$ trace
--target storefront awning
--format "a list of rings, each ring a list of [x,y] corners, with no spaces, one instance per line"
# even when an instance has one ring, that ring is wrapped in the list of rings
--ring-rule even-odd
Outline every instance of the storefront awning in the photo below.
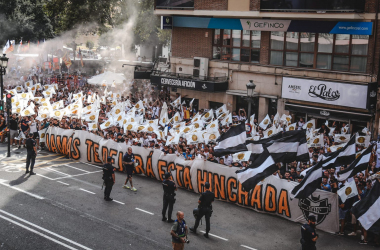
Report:
[[[327,109],[319,107],[308,106],[296,104],[289,103],[285,103],[285,110],[286,110],[294,112],[305,113],[309,115],[314,115],[314,116],[326,119],[334,119],[360,121],[370,121],[372,117],[372,115],[368,113],[364,113],[347,111],[332,109]]]

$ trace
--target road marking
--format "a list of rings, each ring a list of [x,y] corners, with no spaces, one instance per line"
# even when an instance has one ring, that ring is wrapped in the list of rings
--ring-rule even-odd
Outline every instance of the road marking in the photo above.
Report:
[[[11,186],[8,184],[3,182],[7,180],[1,180],[0,178],[0,184],[2,185],[18,191],[29,195],[33,197],[38,199],[43,200],[44,198],[40,196],[29,192],[13,186]]]
[[[72,244],[87,250],[92,250],[92,249],[78,243],[62,236],[55,233],[30,222],[23,219],[0,209],[0,212],[14,218],[18,220],[34,227],[40,230],[48,233],[56,237],[66,241]],[[70,249],[76,249],[50,237],[35,230],[19,223],[8,218],[4,217],[0,215],[2,218],[6,218],[6,220],[10,221],[15,224],[25,228],[40,235],[66,247]]]
[[[115,202],[120,204],[125,205],[125,203],[115,200],[112,200]]]
[[[66,156],[62,156],[58,157],[54,159],[48,160],[46,161],[35,165],[35,167],[46,164],[47,163],[53,161],[55,161],[61,158],[65,157]]]
[[[257,250],[257,249],[243,245],[240,246],[251,250]]]
[[[79,189],[85,192],[92,193],[90,194],[95,194],[95,193],[81,188]]]
[[[145,210],[138,208],[134,208],[137,210],[147,213],[151,215],[154,215],[154,213],[149,212]]]
[[[104,171],[102,170],[98,171],[95,171],[87,173],[85,173],[74,175],[69,176],[61,177],[54,179],[55,180],[67,178],[70,178],[83,175],[95,173],[102,172]]]
[[[95,165],[84,162],[76,162],[78,163],[82,163],[88,165],[93,166],[97,168],[102,168],[102,167]]]
[[[40,176],[50,180],[56,180],[54,179],[49,177],[36,173],[37,176]]]
[[[222,237],[209,233],[209,235],[223,240],[228,241],[228,239]],[[205,233],[207,232],[203,231],[199,230],[201,231],[200,232]]]
[[[65,185],[71,185],[60,181],[56,181],[58,182]]]
[[[71,166],[67,164],[65,164],[63,165],[74,169],[76,169],[87,173],[91,173],[90,172],[82,169]]]
[[[57,170],[53,169],[50,167],[45,169],[44,167],[44,170],[49,171],[53,171],[61,174],[67,176],[71,176],[71,175],[61,172]]]

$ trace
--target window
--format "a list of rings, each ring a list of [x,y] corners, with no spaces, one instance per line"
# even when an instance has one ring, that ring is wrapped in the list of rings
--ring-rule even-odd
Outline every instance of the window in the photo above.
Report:
[[[275,65],[323,69],[330,70],[358,72],[366,72],[369,35],[363,35],[329,34],[321,33],[317,34],[304,32],[271,32],[270,49],[270,64]]]
[[[213,59],[241,62],[246,62],[259,63],[260,51],[261,31],[237,30],[228,30],[214,29],[213,54]]]

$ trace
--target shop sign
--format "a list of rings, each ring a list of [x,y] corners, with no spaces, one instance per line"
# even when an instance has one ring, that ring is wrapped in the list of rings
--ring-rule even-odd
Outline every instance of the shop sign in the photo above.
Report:
[[[363,85],[333,82],[305,79],[286,77],[283,78],[282,93],[282,98],[318,103],[365,109],[367,108],[367,97],[368,85]],[[326,115],[321,112],[321,115]]]
[[[150,76],[151,82],[152,84],[171,87],[174,88],[179,88],[211,92],[226,91],[228,88],[228,83],[227,81],[223,82],[219,82],[203,81],[196,79],[173,78],[169,77],[165,77],[153,75]]]
[[[249,30],[270,31],[287,31],[289,26],[291,22],[291,20],[275,20],[255,19],[240,19],[243,30]]]

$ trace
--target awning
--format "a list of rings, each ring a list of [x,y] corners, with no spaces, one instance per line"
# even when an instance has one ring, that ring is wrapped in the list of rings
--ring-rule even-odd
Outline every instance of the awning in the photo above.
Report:
[[[329,109],[318,107],[302,105],[299,104],[285,103],[285,110],[291,111],[294,112],[306,113],[314,116],[317,117],[325,119],[341,119],[345,120],[362,121],[370,121],[372,117],[373,116],[369,113],[364,113],[339,110],[333,109]]]

